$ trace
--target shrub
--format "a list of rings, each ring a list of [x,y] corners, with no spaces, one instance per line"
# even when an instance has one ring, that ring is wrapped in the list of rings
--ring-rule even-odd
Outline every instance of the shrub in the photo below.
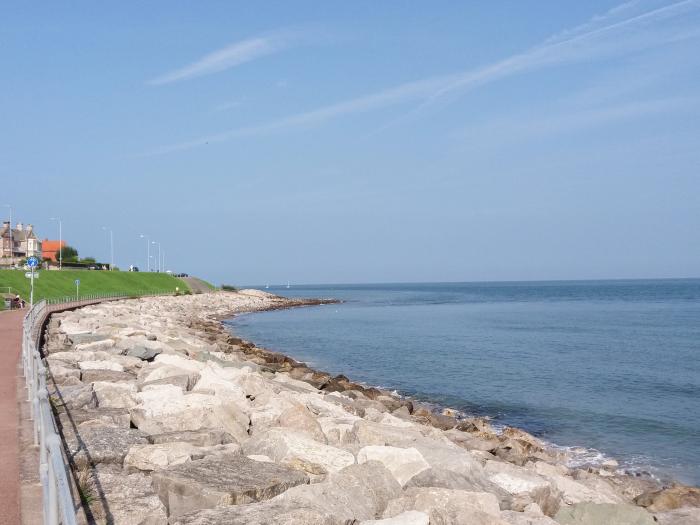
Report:
[[[227,291],[237,292],[238,290],[238,288],[232,285],[224,284],[222,284],[221,287],[222,290]]]

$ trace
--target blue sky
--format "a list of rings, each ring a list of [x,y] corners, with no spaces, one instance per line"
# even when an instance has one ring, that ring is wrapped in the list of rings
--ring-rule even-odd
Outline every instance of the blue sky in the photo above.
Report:
[[[56,215],[62,218],[65,238],[83,254],[108,259],[109,243],[103,225],[113,229],[117,265],[146,265],[145,233],[162,243],[168,268],[230,283],[429,281],[673,277],[700,276],[700,0],[609,2],[267,2],[256,4],[225,2],[74,3],[69,11],[47,4],[3,3],[0,19],[0,120],[0,204],[13,204],[15,218],[34,223],[42,237],[57,238]]]

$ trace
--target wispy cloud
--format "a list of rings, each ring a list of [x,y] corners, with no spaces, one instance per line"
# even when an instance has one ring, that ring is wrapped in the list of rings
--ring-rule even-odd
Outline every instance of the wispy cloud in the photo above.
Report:
[[[423,112],[438,102],[495,81],[536,69],[620,55],[699,35],[697,27],[664,26],[662,22],[684,20],[684,15],[700,8],[700,0],[684,0],[672,4],[649,8],[642,10],[642,3],[637,1],[627,2],[578,26],[562,32],[527,50],[487,66],[455,74],[432,77],[407,83],[369,95],[345,101],[259,125],[235,129],[186,142],[162,147],[150,153],[157,154],[189,149],[202,145],[294,127],[321,123],[341,116],[369,111],[418,100],[419,106],[412,114]]]
[[[459,133],[459,137],[463,142],[479,148],[488,143],[497,148],[502,148],[504,144],[509,142],[536,141],[545,138],[614,124],[620,122],[663,115],[680,115],[697,114],[700,110],[700,97],[694,96],[647,99],[628,102],[622,102],[582,108],[569,106],[559,107],[544,116],[539,112],[536,117],[530,112],[509,115],[501,118],[492,118],[485,122],[478,123]]]
[[[293,32],[288,31],[262,35],[237,42],[207,54],[195,61],[183,67],[156,77],[147,83],[153,85],[162,85],[221,72],[268,55],[276,53],[287,48],[296,40],[298,35]]]

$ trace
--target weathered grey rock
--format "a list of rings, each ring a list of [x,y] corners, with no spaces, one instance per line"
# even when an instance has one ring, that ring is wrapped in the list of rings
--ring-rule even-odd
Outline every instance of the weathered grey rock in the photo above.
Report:
[[[553,518],[561,525],[656,525],[653,516],[643,508],[637,506],[626,504],[609,504],[580,503],[570,506],[562,507]]]
[[[141,385],[150,384],[159,384],[168,383],[167,379],[172,378],[178,378],[178,382],[172,384],[178,384],[182,381],[179,377],[184,376],[188,378],[186,391],[190,389],[198,382],[200,376],[198,370],[190,370],[175,366],[162,364],[154,362],[141,369],[138,374],[138,380]]]
[[[562,492],[562,498],[564,503],[569,505],[582,502],[605,503],[623,503],[624,501],[622,497],[616,494],[611,486],[606,484],[603,480],[598,479],[598,485],[595,490],[578,481],[561,473],[566,470],[562,465],[558,467],[541,461],[539,461],[530,467],[531,470],[544,477],[550,481],[558,491]]]
[[[74,431],[74,429],[80,428],[85,424],[93,424],[98,423],[104,426],[112,426],[126,428],[130,428],[130,416],[127,410],[119,409],[113,409],[104,408],[100,409],[75,409],[68,411],[62,411],[58,412],[59,424],[65,433],[69,433]]]
[[[59,408],[64,407],[69,410],[88,408],[95,408],[97,401],[93,389],[91,385],[81,385],[75,386],[62,386],[50,392],[50,399],[54,406]]]
[[[127,454],[124,459],[124,467],[130,470],[151,471],[161,468],[166,468],[174,465],[178,465],[190,461],[197,452],[197,448],[190,444],[182,442],[171,442],[160,444],[144,444],[131,446]]]
[[[391,518],[387,518],[375,520],[367,520],[360,522],[360,525],[429,525],[429,517],[427,513],[416,511],[405,511]]]
[[[356,438],[353,431],[354,423],[359,419],[355,416],[349,415],[343,418],[331,417],[321,417],[317,418],[317,422],[319,423],[329,445],[341,447],[355,442]]]
[[[272,428],[265,432],[252,437],[247,441],[243,443],[243,451],[245,455],[255,454],[268,456],[276,462],[298,468],[308,473],[317,475],[337,471],[356,462],[352,454],[344,450],[326,445],[313,440],[305,434],[281,428]]]
[[[97,403],[98,408],[120,408],[129,409],[135,407],[137,404],[136,396],[137,390],[135,383],[120,382],[116,383],[101,381],[92,383]]]
[[[105,426],[93,426],[95,427],[80,428],[76,431],[64,434],[67,452],[69,457],[79,468],[102,463],[116,464],[122,466],[124,458],[133,445],[148,443],[145,434],[136,429]]]
[[[147,391],[151,386],[170,385],[180,388],[183,392],[191,390],[196,382],[196,378],[193,382],[192,376],[185,374],[180,375],[174,375],[151,381],[148,381],[140,384],[139,391]]]
[[[86,352],[103,351],[108,350],[114,347],[115,341],[112,339],[104,338],[103,338],[89,342],[81,342],[75,345],[75,350],[79,352]],[[77,342],[75,338],[72,338],[75,344]]]
[[[81,375],[80,370],[76,368],[70,368],[61,364],[61,361],[50,363],[48,368],[51,379],[57,384],[64,384],[69,381],[69,378],[80,379]]]
[[[546,478],[516,465],[494,461],[487,461],[485,468],[486,475],[490,481],[499,486],[513,496],[512,510],[521,510],[530,503],[537,503],[546,516],[553,516],[559,508],[561,500],[561,494],[551,482]]]
[[[237,505],[271,498],[294,486],[308,482],[308,477],[299,471],[271,463],[256,462],[240,455],[211,457],[175,466],[168,469],[155,471],[152,476],[153,486],[166,507],[169,516],[178,516],[201,509],[210,508],[220,505]]]
[[[319,483],[294,487],[273,500],[288,509],[314,509],[320,513],[328,513],[334,518],[327,523],[353,523],[357,520],[372,519],[379,516],[390,500],[401,494],[401,488],[388,470],[378,462],[370,462],[360,465],[352,465],[330,475],[326,481]]]
[[[153,490],[150,477],[141,473],[135,473],[127,474],[119,467],[112,465],[99,465],[91,470],[91,475],[83,489],[88,491],[91,501],[89,507],[97,523],[110,523],[116,525],[167,525],[167,519],[165,508]]]
[[[415,475],[405,484],[405,488],[418,487],[428,487],[443,488],[455,490],[462,490],[472,492],[488,492],[494,494],[499,501],[500,509],[505,510],[511,508],[512,498],[510,494],[499,486],[480,476],[476,477],[468,477],[462,474],[449,470],[437,468],[430,468]]]
[[[174,442],[184,442],[195,446],[202,447],[236,443],[236,441],[231,434],[220,430],[212,429],[204,429],[206,430],[171,432],[151,435],[147,437],[151,444],[160,444]]]
[[[410,488],[405,491],[403,496],[391,501],[384,513],[384,517],[392,517],[408,510],[415,510],[424,512],[430,516],[430,525],[501,525],[500,511],[497,499],[494,495],[482,492],[472,492],[433,488]]]
[[[84,383],[103,382],[124,382],[133,381],[137,378],[133,373],[122,371],[122,372],[110,370],[98,369],[93,370],[83,370],[81,374],[81,379]]]
[[[386,446],[368,446],[363,448],[358,452],[357,459],[359,465],[368,461],[379,461],[389,470],[400,485],[403,486],[415,475],[430,468],[430,466],[425,460],[423,456],[414,448],[401,448]]]
[[[123,372],[124,368],[121,364],[111,361],[104,360],[96,361],[81,361],[77,364],[81,370],[109,370]]]
[[[700,525],[700,508],[684,507],[686,508],[679,508],[674,510],[654,513],[654,516],[657,521],[657,525]]]
[[[347,522],[339,520],[331,513],[325,510],[312,507],[302,507],[290,508],[285,503],[273,500],[255,504],[240,505],[204,510],[185,515],[173,521],[173,525],[291,525],[347,525]]]
[[[157,348],[149,348],[144,345],[135,345],[127,350],[126,355],[131,357],[135,357],[144,361],[151,361],[158,355],[163,351]]]
[[[541,512],[538,514],[532,514],[527,512],[503,511],[500,516],[501,520],[509,525],[560,525],[550,517],[544,516]]]

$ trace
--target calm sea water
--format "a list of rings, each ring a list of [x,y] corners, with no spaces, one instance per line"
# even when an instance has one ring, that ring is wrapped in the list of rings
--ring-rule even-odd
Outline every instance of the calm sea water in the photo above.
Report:
[[[492,416],[497,423],[519,426],[555,444],[567,447],[585,447],[591,459],[599,453],[616,458],[629,467],[648,470],[661,478],[670,477],[700,485],[700,279],[681,280],[339,285],[270,288],[269,292],[298,297],[332,297],[344,300],[343,304],[244,315],[230,321],[234,331],[241,336],[332,373],[342,373],[355,380],[394,389],[404,394],[463,410],[467,413]]]

